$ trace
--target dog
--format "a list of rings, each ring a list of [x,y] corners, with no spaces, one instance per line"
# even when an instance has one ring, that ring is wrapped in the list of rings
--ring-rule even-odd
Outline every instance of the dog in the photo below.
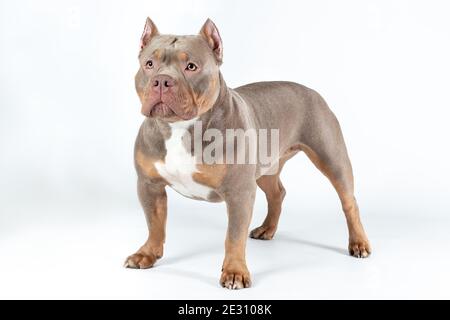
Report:
[[[348,252],[354,257],[367,258],[372,251],[361,221],[354,191],[352,168],[338,121],[323,99],[317,92],[302,85],[290,82],[262,82],[249,84],[235,89],[228,88],[220,71],[223,58],[223,45],[218,29],[210,19],[206,20],[198,35],[161,35],[152,20],[147,18],[141,41],[139,56],[140,66],[135,78],[135,87],[141,103],[141,113],[146,117],[138,132],[135,144],[134,158],[138,179],[138,196],[146,217],[149,233],[147,241],[137,252],[126,259],[125,267],[143,269],[152,267],[163,255],[167,210],[167,185],[188,198],[213,202],[226,201],[228,224],[220,284],[227,289],[238,289],[250,287],[251,279],[246,263],[245,250],[257,186],[265,193],[268,205],[267,215],[262,225],[250,232],[250,238],[268,240],[273,238],[278,226],[283,200],[286,193],[280,178],[280,173],[286,161],[302,150],[320,171],[328,178],[338,193],[347,222],[349,234]],[[277,130],[278,138],[277,150],[271,150],[277,157],[268,168],[259,161],[252,163],[214,162],[202,162],[192,146],[192,141],[184,138],[192,135],[196,123],[201,125],[201,133],[212,129],[214,133],[225,133],[228,129],[255,130]],[[234,141],[227,141],[222,150],[234,153],[231,161],[244,152],[250,152],[249,143],[240,146]],[[203,139],[199,142],[203,148],[208,141]]]

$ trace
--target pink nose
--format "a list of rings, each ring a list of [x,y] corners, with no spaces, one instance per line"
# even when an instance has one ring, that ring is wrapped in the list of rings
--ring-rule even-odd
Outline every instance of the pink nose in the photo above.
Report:
[[[175,86],[176,82],[173,78],[167,75],[157,75],[157,76],[153,78],[152,83],[153,90],[163,93],[168,91],[171,88]]]

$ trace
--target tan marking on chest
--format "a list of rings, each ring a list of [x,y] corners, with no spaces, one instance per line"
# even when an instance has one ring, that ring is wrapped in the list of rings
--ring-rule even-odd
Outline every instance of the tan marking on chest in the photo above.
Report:
[[[161,162],[161,160],[157,160],[153,159],[152,158],[145,155],[145,154],[138,150],[136,153],[136,155],[135,159],[138,166],[141,172],[146,176],[150,178],[157,179],[164,179],[158,172],[158,171],[155,166],[155,162],[157,161]]]
[[[211,165],[199,164],[197,166],[198,172],[193,173],[193,180],[201,184],[208,186],[212,188],[217,188],[221,185],[224,178],[227,172],[225,164],[217,164]]]

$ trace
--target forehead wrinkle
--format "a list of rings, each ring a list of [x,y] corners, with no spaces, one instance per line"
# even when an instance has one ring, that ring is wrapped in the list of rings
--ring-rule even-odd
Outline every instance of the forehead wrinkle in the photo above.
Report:
[[[172,64],[176,62],[186,62],[191,61],[202,66],[204,68],[208,69],[211,63],[213,56],[209,49],[205,40],[196,36],[163,35],[156,37],[147,49],[141,52],[140,59],[146,59],[153,57],[166,64]]]
[[[162,62],[168,64],[172,64],[170,63],[176,62],[180,60],[176,49],[169,48],[165,48],[164,51]]]

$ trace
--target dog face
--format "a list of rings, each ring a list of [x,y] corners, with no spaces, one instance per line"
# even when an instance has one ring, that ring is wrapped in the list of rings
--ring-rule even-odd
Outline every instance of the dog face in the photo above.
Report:
[[[161,35],[152,21],[148,17],[141,40],[141,50],[139,54],[140,67],[135,78],[136,89],[142,104],[141,113],[147,117],[157,117],[169,122],[173,122],[192,119],[211,109],[218,97],[220,90],[220,78],[219,67],[222,62],[222,42],[218,30],[212,21],[208,19],[203,26],[199,34],[190,36]]]

